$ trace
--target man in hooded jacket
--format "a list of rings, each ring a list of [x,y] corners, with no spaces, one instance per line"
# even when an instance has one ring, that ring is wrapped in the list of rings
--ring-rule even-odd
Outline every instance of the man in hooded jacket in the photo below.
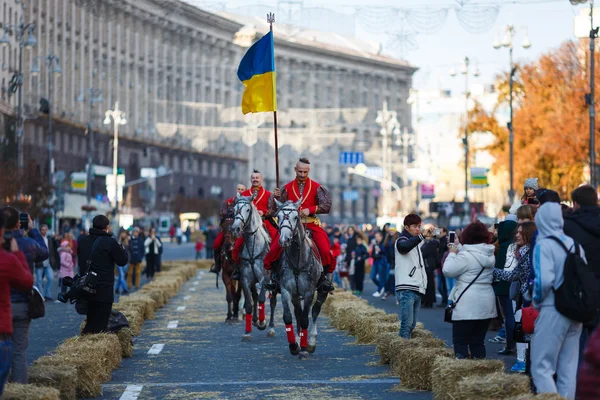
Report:
[[[535,222],[538,229],[538,236],[533,254],[535,274],[533,293],[534,307],[540,311],[535,323],[535,331],[531,340],[531,372],[534,384],[539,393],[557,393],[562,396],[571,399],[575,396],[579,343],[582,328],[582,324],[566,317],[557,311],[555,304],[554,289],[560,287],[563,282],[564,266],[567,254],[560,244],[554,241],[551,237],[557,237],[570,251],[575,252],[574,245],[574,240],[563,232],[563,218],[560,204],[551,202],[541,205],[535,217]],[[580,254],[585,258],[585,251],[580,247]],[[553,379],[556,373],[557,379]]]

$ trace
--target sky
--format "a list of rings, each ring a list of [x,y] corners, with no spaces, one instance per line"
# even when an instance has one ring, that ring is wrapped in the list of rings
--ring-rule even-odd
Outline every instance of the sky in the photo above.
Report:
[[[453,91],[464,91],[464,79],[460,74],[453,78],[449,74],[451,67],[460,70],[464,56],[470,57],[473,68],[477,63],[481,74],[479,78],[471,77],[471,83],[494,83],[494,77],[501,72],[509,69],[509,56],[507,48],[495,49],[491,46],[498,35],[502,38],[506,24],[513,24],[517,31],[515,41],[514,58],[516,62],[525,62],[532,61],[541,54],[559,46],[564,41],[575,38],[573,31],[574,16],[579,14],[579,9],[587,6],[572,6],[568,0],[377,0],[368,2],[364,0],[290,0],[303,3],[304,7],[326,7],[340,12],[351,13],[357,8],[369,6],[395,7],[399,8],[430,7],[435,10],[445,7],[454,7],[460,2],[466,4],[499,5],[499,12],[493,24],[483,33],[470,33],[460,24],[455,12],[451,9],[443,26],[431,29],[432,34],[420,34],[415,37],[418,47],[405,53],[403,57],[420,70],[414,76],[413,86],[417,89],[449,89]],[[241,0],[221,2],[198,0],[183,0],[198,5],[237,7],[264,4],[277,6],[277,1]],[[400,56],[400,52],[387,46],[389,42],[387,35],[371,33],[357,23],[356,36],[370,40],[381,41],[384,45],[384,51]],[[520,47],[526,30],[532,45],[527,51]],[[398,29],[397,23],[392,22],[389,29]],[[476,21],[481,22],[486,21],[476,17]]]

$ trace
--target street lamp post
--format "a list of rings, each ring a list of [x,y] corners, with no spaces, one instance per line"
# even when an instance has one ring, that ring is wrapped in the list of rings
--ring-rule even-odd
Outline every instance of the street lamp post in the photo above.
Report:
[[[53,187],[54,183],[53,181],[54,167],[53,150],[54,146],[52,126],[52,90],[53,76],[60,77],[62,73],[62,70],[60,66],[60,60],[58,56],[49,53],[47,57],[33,57],[33,63],[31,73],[34,77],[40,74],[40,69],[37,60],[42,59],[46,66],[48,88],[47,111],[48,120],[47,123],[47,147],[48,169],[48,179],[50,187]],[[56,207],[52,205],[52,229],[56,232]]]
[[[13,93],[18,91],[17,120],[17,165],[20,170],[23,166],[22,142],[23,130],[22,99],[22,89],[23,79],[22,70],[23,48],[29,49],[37,44],[37,40],[33,34],[35,27],[35,23],[24,23],[22,14],[18,24],[2,24],[3,28],[3,35],[0,41],[0,45],[4,47],[11,44],[8,38],[8,33],[14,33],[19,46],[19,53],[18,70],[13,76],[11,80],[10,91]]]
[[[115,106],[114,110],[107,110],[105,113],[105,117],[104,124],[106,125],[110,124],[112,118],[113,124],[114,135],[113,142],[113,171],[115,190],[115,207],[114,218],[117,223],[117,228],[118,226],[118,155],[118,129],[119,125],[124,125],[127,123],[125,113],[118,109],[118,101],[115,102]]]
[[[510,119],[508,124],[509,134],[509,152],[510,174],[510,188],[508,193],[509,201],[512,205],[514,201],[515,192],[514,187],[514,134],[513,111],[513,102],[514,76],[517,69],[513,61],[513,39],[516,34],[516,28],[512,25],[508,25],[505,29],[505,36],[501,42],[498,37],[493,44],[494,49],[500,49],[501,47],[505,47],[509,48],[510,75],[509,76],[509,97]],[[525,35],[522,46],[525,50],[531,47],[531,43],[528,37],[526,29],[525,30]]]
[[[397,112],[388,110],[386,101],[384,101],[382,110],[377,111],[376,123],[381,126],[380,134],[382,135],[382,153],[383,179],[382,184],[383,194],[382,198],[383,202],[382,206],[384,215],[384,217],[389,217],[389,194],[391,194],[391,183],[393,180],[393,175],[390,149],[392,142],[391,137],[400,135],[400,125],[397,119]]]
[[[469,185],[468,173],[469,169],[469,139],[468,135],[469,111],[469,99],[470,95],[469,86],[469,72],[470,61],[469,57],[465,56],[463,61],[463,65],[460,72],[465,76],[465,118],[463,142],[465,158],[464,173],[464,179],[465,195],[464,199],[465,207],[465,213],[468,213],[469,201],[468,191]],[[473,75],[474,77],[478,77],[480,74],[477,64]],[[453,69],[450,73],[451,76],[456,76],[456,71]]]

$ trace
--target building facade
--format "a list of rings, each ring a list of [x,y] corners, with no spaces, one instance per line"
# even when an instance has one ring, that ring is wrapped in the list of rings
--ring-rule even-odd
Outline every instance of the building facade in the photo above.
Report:
[[[127,116],[127,124],[120,127],[119,165],[127,170],[126,181],[139,178],[141,168],[162,166],[173,171],[168,186],[157,188],[157,209],[168,210],[168,192],[191,196],[226,197],[232,195],[236,182],[248,179],[248,170],[258,168],[264,172],[268,187],[274,186],[274,145],[270,115],[264,114],[242,118],[239,106],[243,88],[236,75],[237,65],[248,46],[269,29],[264,21],[248,21],[232,15],[210,13],[179,1],[141,0],[0,0],[2,21],[11,25],[22,18],[25,23],[34,23],[37,45],[22,53],[24,135],[23,152],[25,159],[36,159],[42,174],[48,174],[47,145],[52,142],[56,171],[75,172],[84,170],[90,146],[86,141],[85,130],[90,123],[95,132],[94,164],[111,166],[112,160],[112,125],[103,125],[105,110],[112,109],[116,101]],[[295,28],[276,25],[281,177],[290,180],[293,174],[291,167],[300,155],[314,159],[314,176],[331,188],[340,200],[348,184],[345,168],[338,163],[339,151],[367,151],[367,160],[378,161],[378,127],[374,123],[376,111],[385,100],[409,126],[410,109],[406,104],[414,68],[404,62],[378,54],[378,45],[316,32],[299,32]],[[11,143],[17,96],[5,90],[18,67],[19,49],[13,34],[10,46],[2,49],[0,110],[6,122],[2,124],[6,143]],[[358,200],[342,205],[340,210],[359,209],[357,221],[368,219],[376,203],[372,183],[354,180],[361,193]],[[40,97],[50,100],[55,123],[50,135],[39,109]],[[45,63],[48,55],[57,56],[63,75],[55,76]],[[135,190],[128,206],[142,210],[143,198]],[[102,94],[103,102],[90,104],[90,88]],[[350,212],[341,211],[335,218],[342,218]],[[37,76],[31,72],[36,66],[41,70]],[[94,189],[101,192],[104,187],[96,183]]]

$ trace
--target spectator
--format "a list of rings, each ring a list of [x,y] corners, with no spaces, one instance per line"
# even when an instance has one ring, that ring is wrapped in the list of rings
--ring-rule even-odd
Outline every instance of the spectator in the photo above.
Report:
[[[345,254],[347,246],[345,244],[340,246],[340,253],[336,259],[336,269],[341,281],[341,285],[344,290],[350,290],[351,286],[348,278],[349,274],[348,268],[346,264],[346,254]],[[334,240],[339,240],[336,236]]]
[[[399,238],[395,244],[395,271],[396,297],[400,307],[400,329],[399,336],[410,339],[417,322],[418,313],[421,303],[421,297],[425,294],[427,285],[427,275],[425,269],[425,265],[422,254],[420,250],[424,237],[421,233],[421,218],[415,214],[408,214],[404,220],[404,229]],[[425,233],[429,234],[431,232],[427,231]]]
[[[208,228],[206,232],[206,244],[207,256],[205,256],[209,259],[213,259],[214,257],[214,251],[213,246],[215,242],[215,240],[220,231],[220,229],[211,224]]]
[[[491,236],[486,226],[478,221],[468,225],[462,233],[460,250],[457,242],[449,248],[449,253],[443,268],[445,276],[456,278],[456,284],[449,298],[455,305],[452,317],[452,331],[454,350],[457,358],[465,358],[482,359],[486,358],[485,337],[491,319],[497,316],[494,292],[492,288],[493,272],[495,263],[494,246],[490,244]]]
[[[28,380],[27,359],[27,351],[30,321],[28,302],[31,291],[24,292],[13,288],[11,291],[11,304],[13,335],[13,350],[11,364],[11,375],[8,380],[11,382],[27,384]],[[33,274],[35,263],[40,263],[46,260],[49,256],[47,248],[39,231],[33,227],[33,222],[28,215],[28,220],[27,229],[21,229],[21,224],[18,211],[11,207],[5,207],[3,210],[5,221],[6,230],[11,231],[11,235],[16,241],[19,249],[24,255],[27,261],[30,274]]]
[[[202,250],[204,249],[204,242],[203,242],[201,237],[198,237],[198,238],[195,245],[196,255],[196,260],[199,260],[201,257]]]
[[[127,291],[131,290],[134,284],[137,290],[141,285],[142,262],[145,254],[145,246],[144,242],[140,236],[139,228],[133,228],[132,235],[128,245],[129,261],[129,268],[127,274]]]
[[[173,244],[176,233],[176,225],[173,224],[170,228],[169,230],[170,242]]]
[[[157,265],[159,261],[159,252],[162,245],[161,241],[157,238],[156,234],[156,230],[152,228],[149,236],[144,243],[146,259],[146,272],[148,279],[152,279],[156,271]]]
[[[376,232],[372,245],[371,257],[373,258],[373,263],[370,277],[377,287],[377,290],[373,293],[373,297],[382,297],[384,300],[387,296],[385,292],[385,285],[386,285],[389,273],[389,266],[387,262],[387,250],[384,244],[383,237],[383,232]]]
[[[521,308],[529,291],[529,271],[531,267],[531,242],[536,229],[535,223],[531,222],[525,222],[518,225],[514,243],[509,246],[505,268],[503,269],[495,268],[493,274],[495,281],[517,282],[519,290],[516,295],[517,311]],[[528,346],[528,339],[524,342],[516,342],[517,354],[517,362],[511,369],[512,372],[517,372],[522,373],[526,372],[526,354]],[[514,326],[511,330],[507,328],[507,334],[509,344],[514,337]],[[512,315],[512,300],[511,298],[510,309]],[[507,348],[512,348],[508,344]],[[504,351],[499,354],[505,354]]]
[[[539,311],[539,315],[536,320],[535,329],[531,342],[531,371],[534,384],[539,393],[557,393],[561,396],[571,399],[575,397],[576,378],[580,335],[582,330],[582,324],[569,319],[556,310],[554,302],[554,289],[562,285],[564,266],[567,255],[562,246],[549,237],[558,237],[567,249],[572,249],[574,245],[574,240],[564,234],[561,208],[559,204],[551,202],[542,204],[535,217],[538,234],[533,256],[534,261],[535,277],[533,288],[533,297],[534,305]],[[584,251],[580,249],[582,256]],[[553,379],[556,373],[557,379]]]
[[[88,260],[92,269],[97,275],[97,293],[89,298],[86,324],[81,334],[96,333],[106,331],[110,314],[114,300],[114,265],[123,266],[129,261],[127,251],[114,239],[109,231],[110,222],[105,215],[98,215],[93,218],[92,227],[89,231],[89,235],[80,237],[78,248],[78,255],[80,274],[88,274]]]
[[[46,301],[51,301],[51,288],[54,281],[54,269],[60,266],[57,262],[56,251],[57,253],[56,244],[53,238],[48,236],[48,226],[43,224],[40,228],[40,233],[50,256],[41,263],[35,263],[35,273],[36,279],[35,283],[37,287],[43,295]],[[46,285],[44,288],[43,284],[44,276],[46,279]]]
[[[444,227],[440,227],[440,234],[438,238],[439,243],[438,256],[438,260],[439,260],[436,272],[437,287],[442,299],[441,306],[445,307],[447,305],[448,297],[448,289],[446,279],[443,273],[441,266],[441,261],[448,249],[448,229]]]
[[[494,293],[497,297],[503,319],[503,328],[497,336],[489,341],[493,343],[500,343],[505,344],[505,348],[501,350],[500,354],[512,354],[515,350],[515,345],[513,333],[515,326],[515,321],[512,301],[510,297],[510,283],[506,281],[499,281],[493,284]],[[501,271],[506,268],[510,269],[515,267],[516,263],[515,255],[517,250],[514,241],[517,224],[515,216],[510,213],[506,220],[499,223],[498,228],[498,247],[495,258],[495,268]]]
[[[4,242],[5,234],[5,220],[4,213],[0,213],[0,397],[2,396],[4,385],[8,377],[12,362],[11,357],[13,346],[13,318],[11,312],[11,290],[16,289],[22,291],[30,291],[33,285],[33,277],[24,254],[20,251],[16,240],[13,237],[8,244]]]
[[[176,237],[178,245],[181,245],[182,242],[183,232],[180,226],[176,226]]]
[[[369,254],[367,246],[363,242],[363,237],[357,234],[355,237],[356,241],[356,245],[354,251],[353,250],[354,255],[355,265],[354,276],[355,294],[359,295],[363,292],[365,269],[365,261],[369,258]]]
[[[521,198],[521,204],[540,204],[536,196],[536,192],[539,188],[538,182],[538,178],[527,178],[524,185],[524,193]]]
[[[337,263],[337,259],[341,253],[341,247],[339,243],[339,239],[338,238],[334,238],[331,247],[331,253],[336,262]],[[335,283],[339,286],[341,286],[342,282],[337,268],[337,264],[336,265],[336,269],[334,270],[333,277],[333,282]]]
[[[352,254],[357,246],[357,237],[360,236],[356,231],[356,230],[353,226],[349,226],[347,230],[345,235],[346,239],[347,249],[346,248],[347,254],[347,262],[349,263]]]
[[[574,190],[571,194],[571,198],[573,202],[573,211],[566,216],[564,220],[564,231],[566,235],[572,238],[583,247],[588,264],[594,267],[597,280],[600,282],[600,207],[598,207],[598,195],[596,190],[591,185],[585,185]],[[583,326],[580,342],[579,358],[581,363],[583,360],[583,355],[589,338],[598,325],[600,315],[596,318]]]
[[[128,274],[128,269],[129,265],[127,264],[124,266],[117,266],[116,269],[117,283],[115,289],[115,294],[128,294],[127,278]],[[127,231],[123,230],[119,235],[118,242],[122,247],[128,250],[129,255],[132,255],[129,246],[129,235]]]
[[[191,229],[189,225],[188,226],[186,229],[185,234],[186,239],[186,243],[190,243],[191,235]]]
[[[389,229],[387,238],[384,241],[384,245],[386,249],[386,253],[388,265],[388,278],[385,289],[386,291],[386,295],[394,296],[395,292],[395,256],[394,245],[399,237],[399,233],[397,232],[395,228],[390,227]]]
[[[74,266],[71,245],[68,240],[64,240],[60,245],[58,251],[60,258],[60,269],[58,275],[62,294],[68,291],[67,286],[62,284],[63,278],[68,277],[74,278]]]
[[[537,210],[534,206],[527,204],[519,207],[516,212],[518,223],[526,222],[534,220],[535,212],[536,214]]]
[[[427,279],[427,283],[426,292],[421,305],[425,308],[432,308],[436,301],[435,288],[435,279],[434,272],[438,265],[439,243],[433,236],[433,226],[429,226],[424,235],[425,240],[424,241],[421,250],[426,269]]]

